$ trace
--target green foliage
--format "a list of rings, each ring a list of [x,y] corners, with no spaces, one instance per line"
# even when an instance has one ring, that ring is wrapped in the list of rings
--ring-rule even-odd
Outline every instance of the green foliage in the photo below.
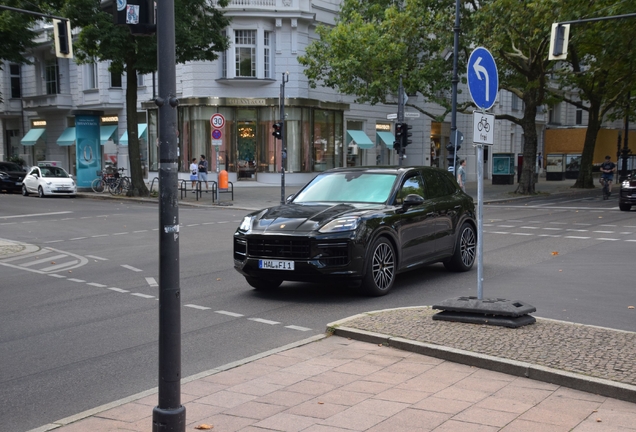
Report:
[[[0,37],[2,41],[0,45],[0,60],[22,64],[27,62],[24,53],[34,46],[35,33],[31,29],[32,24],[39,18],[35,16],[13,11],[5,10],[0,9]],[[37,6],[30,2],[26,2],[21,0],[7,0],[2,3],[10,7],[41,12]]]
[[[316,31],[321,38],[308,45],[305,55],[299,57],[299,62],[306,67],[304,73],[308,77],[310,86],[322,85],[356,97],[357,102],[384,103],[394,100],[401,76],[406,91],[410,94],[418,92],[431,100],[449,109],[450,99],[444,92],[449,90],[451,85],[452,58],[446,56],[450,47],[452,52],[452,29],[454,17],[454,1],[407,0],[401,3],[388,0],[345,0],[341,7],[341,12],[334,27],[319,26]]]

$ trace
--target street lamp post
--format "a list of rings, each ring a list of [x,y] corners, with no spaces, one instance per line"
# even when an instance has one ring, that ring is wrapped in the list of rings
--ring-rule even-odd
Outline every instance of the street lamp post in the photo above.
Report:
[[[153,410],[153,432],[173,431],[185,432],[186,412],[180,401],[181,359],[181,338],[179,248],[179,225],[177,185],[178,181],[177,128],[176,71],[174,0],[157,1],[157,49],[158,71],[158,95],[155,100],[159,113],[159,294],[159,339],[158,380],[158,405]]]
[[[280,98],[279,102],[280,106],[281,140],[281,199],[280,204],[285,205],[285,170],[287,162],[287,146],[285,120],[285,83],[289,81],[289,72],[282,73],[282,82],[280,86]]]

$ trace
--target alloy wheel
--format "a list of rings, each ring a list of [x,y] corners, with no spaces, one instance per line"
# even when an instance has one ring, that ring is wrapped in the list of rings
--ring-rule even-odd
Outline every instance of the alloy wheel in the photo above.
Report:
[[[461,235],[460,243],[461,257],[463,264],[467,266],[471,266],[475,260],[476,252],[476,237],[474,231],[472,227],[466,226]]]
[[[380,290],[384,290],[390,288],[394,277],[395,259],[393,251],[389,244],[385,243],[380,243],[373,253],[372,266],[373,278],[376,285]]]

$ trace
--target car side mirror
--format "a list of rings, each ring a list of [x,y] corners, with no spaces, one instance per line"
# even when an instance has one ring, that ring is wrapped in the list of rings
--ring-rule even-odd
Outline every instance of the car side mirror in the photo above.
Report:
[[[294,194],[292,194],[288,196],[287,197],[285,201],[286,203],[290,203],[294,197]]]
[[[424,198],[422,196],[415,194],[411,194],[407,195],[403,202],[403,208],[407,208],[412,206],[416,206],[421,204],[424,202]]]

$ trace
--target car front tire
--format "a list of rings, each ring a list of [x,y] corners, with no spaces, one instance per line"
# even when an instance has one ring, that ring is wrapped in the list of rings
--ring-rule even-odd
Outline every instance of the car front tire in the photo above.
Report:
[[[392,288],[396,279],[397,269],[397,263],[395,250],[391,242],[386,237],[379,237],[372,245],[367,267],[360,287],[363,293],[369,296],[382,296],[387,294]]]
[[[27,196],[29,196],[29,193],[25,185],[23,185],[22,188],[22,195],[26,197]]]
[[[622,211],[630,211],[632,206],[629,204],[619,203],[619,209]]]
[[[43,193],[43,189],[40,185],[38,188],[38,195],[40,198],[44,198],[45,196],[44,191]]]
[[[474,263],[476,256],[476,236],[475,229],[468,223],[464,223],[461,227],[456,242],[455,251],[451,258],[443,262],[443,263],[447,270],[457,272],[464,272],[470,270]]]
[[[246,276],[245,278],[248,284],[256,290],[265,291],[273,290],[277,288],[282,284],[282,280],[272,280],[262,279],[251,277]]]

